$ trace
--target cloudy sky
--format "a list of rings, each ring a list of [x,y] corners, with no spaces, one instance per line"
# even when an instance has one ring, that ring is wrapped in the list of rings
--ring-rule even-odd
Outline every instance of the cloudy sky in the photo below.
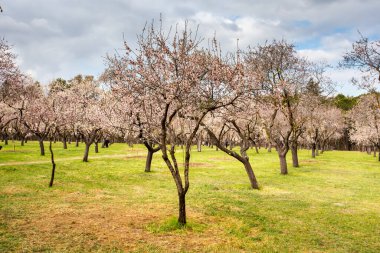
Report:
[[[99,76],[104,68],[104,56],[122,47],[123,37],[132,44],[146,22],[163,15],[165,24],[176,24],[187,20],[192,24],[200,24],[200,34],[207,39],[215,34],[225,50],[234,49],[238,37],[240,48],[274,39],[285,39],[295,44],[300,54],[314,61],[326,61],[334,66],[341,58],[344,52],[350,49],[352,43],[359,38],[358,31],[371,39],[380,39],[380,24],[379,20],[380,0],[279,0],[275,1],[265,0],[212,0],[208,1],[186,0],[181,1],[169,0],[158,1],[136,0],[90,0],[0,0],[3,11],[0,15],[0,36],[5,38],[13,47],[18,56],[18,62],[23,70],[45,84],[57,77],[69,79],[79,73]],[[339,84],[338,92],[351,95],[361,93],[350,84],[350,79],[361,74],[352,70],[334,70],[329,73],[332,79]]]

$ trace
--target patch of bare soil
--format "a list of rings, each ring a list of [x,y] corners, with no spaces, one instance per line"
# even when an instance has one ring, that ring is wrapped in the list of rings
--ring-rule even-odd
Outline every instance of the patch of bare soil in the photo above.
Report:
[[[110,249],[115,248],[127,251],[131,251],[143,248],[147,244],[151,245],[165,252],[178,252],[185,249],[193,251],[198,251],[219,243],[223,233],[223,231],[215,227],[210,227],[203,231],[179,230],[168,232],[153,233],[148,230],[147,226],[152,223],[159,223],[168,219],[168,215],[173,214],[172,210],[168,211],[164,206],[150,204],[143,207],[128,207],[124,208],[111,206],[103,206],[100,202],[99,205],[80,209],[74,209],[66,206],[62,207],[55,207],[49,210],[41,210],[35,215],[11,224],[14,228],[23,232],[25,239],[20,245],[20,249],[29,251],[45,249],[55,249],[52,251],[84,251],[88,252],[100,249]],[[190,216],[188,218],[199,223],[210,224],[216,223],[209,218],[193,212],[189,210]]]
[[[30,190],[24,187],[20,186],[9,186],[2,188],[0,191],[0,195],[11,195],[18,194],[29,193],[30,191]]]

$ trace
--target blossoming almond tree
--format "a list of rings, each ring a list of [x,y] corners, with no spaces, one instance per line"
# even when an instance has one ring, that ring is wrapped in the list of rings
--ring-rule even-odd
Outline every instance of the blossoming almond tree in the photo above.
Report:
[[[352,44],[352,49],[344,54],[343,61],[339,64],[343,67],[353,68],[357,68],[364,73],[363,79],[361,82],[353,78],[354,83],[360,84],[364,88],[368,89],[372,89],[375,80],[380,81],[380,40],[371,41],[367,38],[360,34],[360,39]]]
[[[113,86],[123,87],[123,93],[134,101],[134,118],[138,118],[143,138],[150,140],[159,145],[163,159],[169,170],[176,185],[179,202],[179,215],[178,220],[179,224],[186,224],[186,209],[185,198],[189,188],[190,148],[204,118],[209,112],[221,107],[230,102],[224,100],[223,91],[228,89],[228,85],[220,81],[221,71],[231,72],[235,70],[224,67],[217,50],[209,50],[201,49],[199,45],[201,40],[187,27],[187,23],[181,31],[178,27],[172,32],[165,32],[161,29],[155,29],[154,24],[145,28],[138,38],[137,49],[133,51],[125,41],[125,54],[121,56],[108,57],[108,68],[105,73],[106,78],[111,81]],[[177,162],[176,149],[180,139],[184,144],[184,152],[183,179],[180,170],[181,165]],[[187,125],[187,132],[179,131],[176,127],[182,123]]]
[[[380,95],[374,92],[363,96],[359,99],[358,104],[354,107],[350,113],[350,117],[353,122],[354,131],[352,132],[350,137],[354,141],[359,144],[363,144],[367,146],[375,146],[380,152]],[[380,162],[380,155],[379,160]]]
[[[304,59],[298,56],[295,50],[294,46],[282,40],[251,48],[247,54],[246,61],[252,71],[256,71],[259,80],[264,88],[261,96],[264,109],[262,118],[266,134],[270,143],[275,143],[280,161],[281,174],[285,175],[288,173],[286,159],[286,155],[289,150],[291,142],[291,136],[297,126],[295,112],[299,104],[299,98],[307,82],[309,75],[307,68],[309,63]]]
[[[251,188],[255,189],[259,189],[259,185],[251,165],[247,152],[250,147],[254,144],[257,133],[260,132],[259,119],[255,105],[251,100],[245,101],[243,99],[232,107],[221,108],[216,114],[203,124],[205,129],[213,142],[219,149],[233,157],[243,164],[250,181]],[[232,132],[239,141],[238,142],[240,147],[239,154],[226,146],[224,143],[228,143],[226,136],[228,132]]]
[[[104,120],[104,115],[101,109],[100,103],[102,96],[102,92],[99,87],[99,83],[91,76],[86,76],[84,79],[80,78],[73,83],[71,88],[66,91],[71,93],[68,103],[72,108],[74,110],[73,114],[74,130],[79,133],[85,143],[85,150],[83,158],[83,162],[88,162],[88,159],[90,147],[95,141],[102,127]]]
[[[11,47],[8,43],[8,42],[3,39],[0,39],[0,88],[6,83],[4,82],[16,83],[23,77],[16,63],[16,55],[11,51]]]
[[[319,137],[321,153],[322,155],[326,149],[326,145],[330,142],[334,140],[337,140],[342,136],[344,127],[345,127],[344,114],[343,116],[342,111],[334,106],[330,105],[325,105],[323,109],[323,113],[324,113],[321,124],[319,132]]]

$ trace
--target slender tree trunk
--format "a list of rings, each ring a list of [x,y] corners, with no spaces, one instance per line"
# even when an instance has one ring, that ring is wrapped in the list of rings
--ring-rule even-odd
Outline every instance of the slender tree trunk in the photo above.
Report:
[[[202,139],[200,136],[197,141],[197,151],[200,152],[201,152],[202,146],[201,148],[202,144]]]
[[[223,145],[220,140],[219,141],[215,135],[214,135],[212,131],[206,128],[207,131],[209,135],[212,139],[216,146],[220,148],[225,153],[230,155],[236,159],[244,165],[245,169],[250,181],[251,187],[254,189],[259,189],[259,186],[256,178],[250,163],[249,158],[246,153],[249,147],[243,144],[248,142],[247,140],[243,141],[242,141],[240,149],[240,155],[235,152],[228,149],[228,145]]]
[[[63,143],[63,149],[67,149],[67,139],[65,136],[62,141]]]
[[[299,167],[298,152],[297,145],[292,145],[291,148],[292,157],[293,167]]]
[[[186,205],[185,196],[187,196],[183,193],[178,193],[179,201],[179,211],[178,224],[182,226],[186,224]]]
[[[252,168],[251,165],[248,160],[247,161],[243,163],[248,176],[251,184],[251,187],[254,189],[259,189],[259,186],[256,178]]]
[[[40,154],[42,156],[46,155],[45,154],[45,150],[44,146],[43,139],[40,138],[39,140]]]
[[[319,156],[319,143],[318,142],[316,143],[315,154],[317,156]]]
[[[8,145],[8,137],[7,134],[4,138],[4,145]]]
[[[54,179],[56,166],[54,159],[54,155],[52,147],[52,141],[50,141],[49,148],[51,156],[52,170],[51,179],[49,185],[50,188],[51,186],[52,188]]]
[[[151,172],[151,165],[154,152],[153,151],[148,149],[148,152],[146,160],[145,172]]]
[[[268,145],[268,152],[271,152],[272,150],[272,146],[270,142]]]
[[[76,138],[76,142],[75,146],[78,147],[79,147],[79,138]]]
[[[288,174],[287,165],[286,158],[286,154],[282,154],[280,151],[278,154],[280,162],[280,166],[281,174],[284,175]]]
[[[93,143],[95,144],[95,153],[99,153],[98,142]]]
[[[88,162],[89,149],[90,149],[91,144],[85,143],[85,151],[83,159],[83,162]]]
[[[257,145],[255,143],[255,150],[257,154],[259,154],[259,150]]]
[[[312,158],[315,158],[316,156],[316,151],[315,153],[316,148],[316,144],[314,143],[313,142],[311,150],[312,152]]]
[[[21,146],[24,146],[25,139],[23,138],[21,138]]]

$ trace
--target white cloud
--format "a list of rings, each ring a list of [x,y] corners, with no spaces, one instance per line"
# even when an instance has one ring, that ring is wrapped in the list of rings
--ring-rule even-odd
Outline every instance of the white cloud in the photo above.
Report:
[[[353,0],[334,0],[328,1],[306,0],[302,1],[294,0],[273,1],[261,0],[254,1],[242,0],[229,1],[225,0],[212,0],[208,1],[194,0],[177,1],[167,0],[156,2],[145,0],[76,1],[42,0],[19,0],[6,2],[3,7],[4,11],[0,16],[0,36],[4,36],[14,47],[19,56],[19,61],[22,69],[31,73],[39,80],[45,83],[57,77],[70,78],[77,73],[98,74],[104,69],[103,57],[107,52],[111,53],[122,46],[123,35],[132,44],[146,22],[163,14],[166,27],[187,19],[192,25],[200,24],[201,35],[207,39],[216,34],[224,50],[234,50],[238,38],[240,48],[274,39],[285,39],[300,46],[300,54],[316,61],[324,60],[334,65],[339,61],[344,53],[358,37],[358,28],[364,35],[380,37],[380,24],[377,19],[380,8],[380,2],[376,0],[357,1]],[[332,78],[339,83],[348,83],[352,76],[359,74],[351,71],[331,73]]]

